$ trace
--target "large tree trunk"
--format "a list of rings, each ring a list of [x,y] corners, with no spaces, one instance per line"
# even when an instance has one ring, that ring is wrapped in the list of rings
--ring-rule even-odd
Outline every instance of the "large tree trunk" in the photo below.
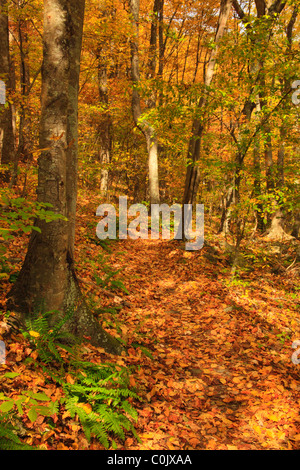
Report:
[[[8,164],[14,162],[15,146],[15,141],[13,123],[13,118],[12,107],[6,96],[6,105],[4,103],[0,104],[0,160],[1,164]],[[8,14],[8,6],[6,0],[0,0],[0,78],[5,83],[6,95],[9,91],[11,87],[10,78],[10,68],[9,45]]]
[[[42,233],[33,232],[24,263],[17,281],[10,294],[9,306],[27,316],[36,311],[55,311],[53,319],[57,319],[57,314],[73,309],[74,313],[68,328],[78,336],[89,336],[92,343],[104,347],[108,352],[117,353],[121,350],[120,343],[105,332],[96,321],[88,310],[79,288],[74,269],[74,254],[75,220],[77,190],[78,106],[78,90],[81,46],[85,0],[44,0],[44,52],[42,74],[41,120],[40,129],[40,146],[43,150],[39,159],[38,184],[37,192],[38,201],[52,204],[54,212],[64,215],[68,220],[59,220],[48,223],[38,220],[36,224]]]

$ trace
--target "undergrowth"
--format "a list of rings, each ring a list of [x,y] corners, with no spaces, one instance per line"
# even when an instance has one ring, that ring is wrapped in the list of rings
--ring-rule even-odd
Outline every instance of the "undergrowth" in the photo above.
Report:
[[[30,391],[24,391],[18,396],[9,397],[2,393],[0,397],[1,402],[0,409],[0,449],[13,449],[22,445],[14,428],[12,418],[21,416],[25,413],[33,424],[39,416],[43,416],[52,423],[51,415],[63,413],[80,423],[88,442],[94,437],[106,448],[117,447],[116,439],[124,440],[126,432],[130,432],[138,439],[134,426],[138,416],[132,402],[140,398],[129,386],[129,377],[130,371],[124,367],[110,363],[96,364],[81,360],[82,351],[80,345],[75,340],[70,342],[70,335],[65,332],[63,327],[70,317],[71,313],[67,313],[53,328],[49,329],[49,316],[54,312],[49,312],[35,316],[28,320],[23,334],[36,352],[35,363],[43,370],[48,382],[53,383],[61,389],[61,396],[55,402],[51,401],[45,393],[34,393]],[[9,373],[13,379],[19,373]],[[34,360],[29,357],[27,363]]]

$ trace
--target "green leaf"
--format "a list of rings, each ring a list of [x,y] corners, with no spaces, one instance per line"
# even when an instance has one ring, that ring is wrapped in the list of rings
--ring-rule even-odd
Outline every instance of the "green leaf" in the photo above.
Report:
[[[35,409],[37,412],[43,416],[51,416],[52,413],[50,408],[46,406],[44,406],[40,405],[35,408]]]
[[[43,392],[39,393],[35,393],[32,395],[32,399],[33,398],[37,400],[44,401],[49,401],[49,397]]]
[[[10,378],[14,378],[20,375],[19,373],[13,372],[8,372],[4,374],[4,377]]]
[[[5,412],[9,412],[14,406],[14,401],[12,400],[8,400],[10,401],[7,401],[1,404],[0,409],[0,411]]]
[[[16,407],[17,405],[18,413],[21,415],[23,415],[23,411],[22,404],[24,401],[24,399],[20,398],[22,399],[20,399],[16,401],[15,400]]]
[[[35,408],[31,408],[28,412],[28,418],[29,418],[31,422],[35,422],[38,416],[36,411]]]
[[[40,228],[36,226],[32,226],[31,229],[36,231],[40,233],[41,233],[41,229]]]

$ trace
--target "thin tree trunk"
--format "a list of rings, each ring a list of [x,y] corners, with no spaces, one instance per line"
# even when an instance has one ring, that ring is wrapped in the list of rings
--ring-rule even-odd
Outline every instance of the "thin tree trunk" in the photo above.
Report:
[[[98,131],[100,139],[99,159],[101,164],[100,191],[101,196],[106,197],[108,190],[109,171],[108,168],[111,160],[112,138],[112,119],[109,110],[108,87],[107,66],[104,58],[102,54],[99,54],[98,59],[98,73],[99,95],[100,102],[104,108],[103,115],[100,122]]]
[[[254,196],[258,199],[261,195],[261,176],[260,155],[260,151],[259,138],[257,137],[254,142],[253,153],[253,157],[254,179]],[[264,229],[263,208],[261,202],[256,202],[257,209],[254,211],[256,220],[256,227],[261,233]]]
[[[235,168],[234,181],[235,195],[230,202],[227,211],[231,211],[230,205],[236,200],[239,199],[239,195],[241,178],[241,172],[246,154],[250,146],[251,140],[256,137],[256,135],[262,127],[267,135],[267,141],[265,147],[265,155],[266,175],[268,186],[271,189],[273,182],[273,168],[272,145],[269,128],[266,119],[262,119],[254,134],[247,144],[240,141],[240,138],[235,136],[235,127],[240,131],[239,125],[233,126],[231,133],[234,140],[240,149],[241,148],[246,147],[242,152],[238,149],[235,160]],[[261,18],[267,11],[267,15],[271,17],[280,14],[286,3],[285,1],[275,0],[268,8],[265,0],[256,0],[257,17]],[[256,75],[256,83],[262,85],[264,81],[263,67],[264,65],[262,60],[250,64],[250,74]],[[252,112],[258,104],[256,104],[251,100],[246,100],[242,113],[246,119],[246,127],[251,119]],[[248,18],[237,0],[232,0],[232,4],[237,14],[242,21]],[[257,100],[261,109],[264,102],[264,97],[257,96]],[[222,221],[221,222],[220,232],[223,230]],[[223,221],[227,219],[227,214],[222,219]],[[246,29],[251,27],[246,23]],[[251,40],[255,42],[255,35]],[[269,41],[271,36],[271,32],[269,32]]]
[[[13,163],[15,152],[15,140],[13,124],[13,119],[12,106],[7,97],[11,88],[10,71],[9,39],[8,20],[8,5],[6,0],[0,0],[0,78],[5,84],[5,90],[6,104],[0,104],[0,160],[1,164],[6,164]]]
[[[20,50],[20,87],[22,99],[20,108],[19,129],[19,139],[17,153],[17,160],[28,160],[30,144],[28,137],[30,124],[30,119],[28,114],[27,103],[30,87],[29,53],[29,49],[27,27],[28,20],[20,19],[18,23],[19,40]]]
[[[42,82],[40,138],[40,146],[43,150],[39,159],[37,197],[38,201],[52,204],[54,212],[64,215],[68,220],[59,220],[48,223],[37,221],[36,225],[42,233],[34,231],[30,240],[25,260],[16,283],[10,293],[9,305],[24,316],[30,315],[34,312],[54,311],[53,320],[66,311],[73,310],[73,315],[68,326],[69,330],[80,337],[87,336],[93,344],[104,347],[108,352],[119,353],[121,349],[119,342],[104,331],[88,309],[79,287],[74,268],[75,217],[77,192],[78,115],[78,93],[80,58],[85,0],[44,0],[44,51],[42,75]]]
[[[291,239],[297,232],[297,225],[293,227],[292,234],[290,235],[286,233],[284,228],[285,222],[285,216],[283,208],[279,206],[277,201],[274,199],[273,203],[274,209],[274,214],[272,218],[269,230],[267,234],[266,238],[270,240],[274,240]],[[270,182],[267,186],[267,189],[274,189],[275,185],[278,188],[283,188],[284,184],[284,172],[285,150],[285,141],[287,133],[286,123],[282,122],[280,129],[280,138],[277,159],[277,172],[271,167],[273,171],[267,180],[271,180],[272,185],[270,188]],[[286,29],[287,44],[286,53],[291,52],[293,37],[293,31],[296,21],[299,7],[295,5],[291,17]],[[282,94],[286,95],[289,91],[290,86],[289,82],[285,78]],[[270,163],[274,163],[269,158]]]
[[[134,122],[141,130],[145,137],[147,145],[148,157],[148,172],[149,182],[150,204],[158,204],[160,199],[159,194],[158,154],[158,142],[156,132],[153,126],[144,120],[141,123],[140,119],[142,115],[139,90],[138,89],[140,82],[139,53],[139,0],[130,0],[130,6],[131,18],[133,29],[133,37],[131,41],[131,72],[133,85],[132,98],[132,110]],[[154,44],[150,44],[150,68],[149,73],[151,74],[155,68]],[[148,110],[156,106],[156,96],[151,96],[147,104]],[[156,40],[156,34],[152,33],[152,41]]]
[[[220,41],[224,34],[231,7],[231,0],[221,0],[220,10],[217,28],[215,36],[215,47],[211,52],[209,60],[206,69],[204,82],[205,88],[204,94],[200,99],[197,108],[197,114],[202,113],[203,117],[202,119],[196,118],[193,123],[192,130],[192,136],[189,143],[188,154],[188,159],[191,163],[187,168],[183,201],[183,204],[193,204],[197,194],[200,180],[200,176],[198,164],[200,157],[201,141],[204,129],[204,117],[208,99],[208,95],[207,88],[211,85],[215,70],[217,53],[218,53]]]

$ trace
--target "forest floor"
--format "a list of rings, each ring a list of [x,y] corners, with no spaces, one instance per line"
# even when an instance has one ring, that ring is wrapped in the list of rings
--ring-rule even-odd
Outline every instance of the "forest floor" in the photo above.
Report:
[[[142,399],[134,404],[138,412],[138,420],[135,426],[140,442],[128,432],[125,442],[118,441],[118,449],[135,450],[229,450],[300,449],[300,364],[292,362],[292,342],[300,339],[300,318],[299,271],[290,267],[296,247],[289,242],[280,246],[281,253],[269,243],[260,240],[245,247],[244,265],[232,279],[229,257],[220,247],[218,236],[212,237],[203,249],[195,252],[186,252],[182,242],[155,240],[126,240],[109,243],[109,253],[101,247],[95,236],[95,227],[88,218],[92,204],[88,202],[79,209],[79,226],[76,245],[78,274],[83,290],[92,303],[116,314],[105,314],[102,320],[112,334],[119,334],[127,343],[127,355],[116,357],[92,346],[87,349],[92,361],[108,361],[131,368],[130,384]],[[56,427],[49,432],[43,416],[32,424],[24,414],[24,424],[29,430],[25,441],[46,449],[103,449],[94,439],[89,445],[79,427],[71,426],[69,420],[56,416]],[[47,391],[47,386],[41,370],[27,370],[22,360],[31,352],[18,334],[9,338],[7,362],[0,372],[3,387],[11,393],[32,387],[35,391]],[[113,271],[122,270],[117,275],[129,293],[119,290],[106,293],[95,284],[95,275],[101,276],[101,263],[104,259]],[[8,249],[7,258],[23,258],[27,241],[25,237],[13,242]],[[9,283],[5,277],[0,286],[2,300],[8,292]],[[23,372],[16,379],[3,377],[6,372]]]

